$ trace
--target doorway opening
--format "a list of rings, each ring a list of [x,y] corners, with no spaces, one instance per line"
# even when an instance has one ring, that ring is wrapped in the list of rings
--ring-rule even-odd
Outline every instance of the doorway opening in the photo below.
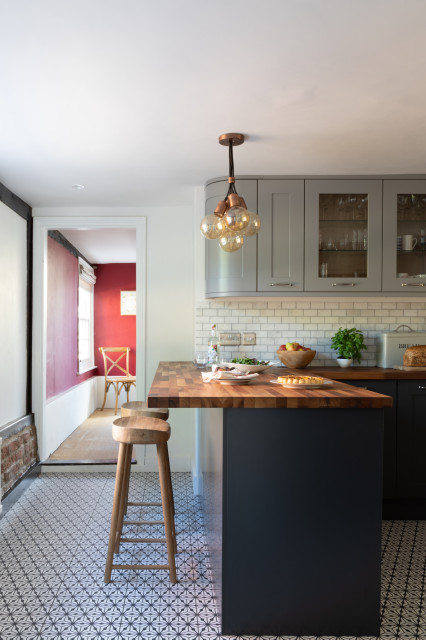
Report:
[[[96,346],[132,346],[128,345],[95,344],[94,376],[89,369],[83,374],[87,379],[63,392],[57,388],[53,388],[55,401],[49,400],[52,393],[52,372],[49,367],[52,354],[49,350],[49,309],[53,301],[49,299],[48,282],[48,231],[58,231],[85,257],[89,264],[98,266],[98,274],[111,266],[90,255],[87,243],[96,245],[96,237],[114,239],[116,248],[118,236],[133,236],[135,249],[136,295],[136,337],[133,366],[137,372],[137,385],[135,394],[131,399],[145,399],[145,312],[146,286],[146,222],[144,217],[118,218],[57,218],[34,217],[34,291],[38,293],[34,298],[34,313],[33,404],[38,434],[40,459],[44,461],[81,425],[81,433],[75,433],[68,444],[75,447],[76,455],[68,458],[70,462],[81,458],[81,452],[86,449],[88,460],[95,445],[93,438],[102,438],[105,431],[111,432],[110,425],[115,418],[113,409],[108,405],[116,400],[109,398],[105,409],[96,423],[96,412],[91,419],[91,424],[84,424],[87,418],[99,408],[99,396],[103,397],[104,369],[100,364],[102,356]],[[119,258],[110,248],[107,252],[107,261],[118,266]],[[62,372],[58,372],[59,360],[54,367],[53,384],[60,382]],[[76,421],[75,411],[77,395],[82,411],[82,420]],[[99,328],[98,341],[113,338]],[[114,448],[105,447],[105,462]],[[125,260],[129,260],[129,249]]]

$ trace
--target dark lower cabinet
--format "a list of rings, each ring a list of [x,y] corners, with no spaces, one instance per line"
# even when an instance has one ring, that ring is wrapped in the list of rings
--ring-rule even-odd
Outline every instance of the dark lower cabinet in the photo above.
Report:
[[[368,380],[364,381],[351,381],[347,383],[362,388],[368,389],[374,392],[393,397],[393,407],[384,409],[384,450],[383,473],[383,497],[388,500],[397,497],[397,409],[397,381],[393,380],[373,381]]]
[[[375,381],[347,381],[350,385],[366,388],[379,393],[391,396],[393,400],[393,407],[385,410],[383,485],[383,518],[388,519],[426,519],[426,380],[391,380]]]
[[[426,381],[400,380],[398,384],[397,425],[398,456],[397,461],[397,498],[403,498],[426,499]]]

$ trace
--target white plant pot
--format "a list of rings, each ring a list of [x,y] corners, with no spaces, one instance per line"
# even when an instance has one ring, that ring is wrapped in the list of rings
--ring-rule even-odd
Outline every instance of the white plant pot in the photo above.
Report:
[[[353,359],[337,358],[337,361],[340,367],[345,368],[352,366],[353,362]]]

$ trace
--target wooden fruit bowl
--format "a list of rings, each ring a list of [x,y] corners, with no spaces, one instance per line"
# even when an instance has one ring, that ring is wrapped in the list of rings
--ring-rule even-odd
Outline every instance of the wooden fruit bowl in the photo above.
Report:
[[[279,359],[286,367],[293,368],[305,368],[314,358],[316,354],[316,350],[302,351],[290,351],[278,350],[277,353]]]

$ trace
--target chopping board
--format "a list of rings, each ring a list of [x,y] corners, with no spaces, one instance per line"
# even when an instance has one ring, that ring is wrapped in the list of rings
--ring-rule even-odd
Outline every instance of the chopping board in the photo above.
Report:
[[[426,371],[426,366],[419,367],[413,366],[398,365],[394,365],[393,368],[394,369],[405,371]]]

